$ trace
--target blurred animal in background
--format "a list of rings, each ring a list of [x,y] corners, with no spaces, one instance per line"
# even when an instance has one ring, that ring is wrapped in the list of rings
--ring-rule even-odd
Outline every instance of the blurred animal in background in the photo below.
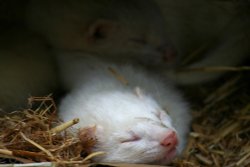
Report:
[[[138,62],[147,65],[165,65],[173,64],[175,57],[175,50],[164,29],[164,21],[157,4],[150,0],[101,0],[56,0],[52,1],[48,0],[37,0],[35,1],[31,1],[27,15],[29,26],[35,31],[43,35],[55,49],[62,51],[83,52],[97,56],[106,60],[124,63],[129,62]]]
[[[210,1],[206,0],[190,0],[192,1],[178,0],[174,1],[168,0],[155,0],[159,5],[164,16],[165,20],[165,26],[171,40],[176,48],[178,53],[181,58],[174,70],[167,71],[169,77],[176,81],[179,84],[189,84],[202,83],[213,80],[222,75],[226,71],[209,72],[205,72],[201,70],[188,71],[182,70],[184,69],[218,67],[233,67],[243,62],[250,54],[250,10],[249,12],[250,5],[250,1],[226,1],[214,0]]]
[[[6,20],[26,20],[30,28],[34,30],[49,41],[50,45],[57,50],[78,51],[85,52],[117,62],[138,62],[150,67],[158,72],[163,72],[178,84],[191,84],[202,83],[214,80],[226,72],[210,72],[181,70],[179,69],[191,68],[214,67],[235,66],[241,63],[249,54],[249,32],[250,23],[249,1],[237,0],[239,1],[203,0],[190,0],[192,1],[178,0],[174,1],[168,0],[139,0],[135,1],[131,0],[105,0],[101,1],[95,0],[66,0],[58,1],[41,0],[33,1],[25,0],[18,10],[13,4],[17,0],[0,1],[9,4],[3,6],[12,6],[12,10],[8,10],[5,15]],[[23,12],[27,8],[27,19],[23,19]],[[15,11],[22,14],[18,16]]]

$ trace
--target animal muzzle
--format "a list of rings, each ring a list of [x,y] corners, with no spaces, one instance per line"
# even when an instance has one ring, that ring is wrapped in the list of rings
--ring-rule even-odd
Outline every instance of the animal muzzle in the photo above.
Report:
[[[168,131],[167,134],[166,133],[162,141],[161,142],[161,146],[162,146],[168,149],[169,150],[170,150],[177,147],[178,143],[178,140],[177,135],[175,131],[171,130],[172,131]]]

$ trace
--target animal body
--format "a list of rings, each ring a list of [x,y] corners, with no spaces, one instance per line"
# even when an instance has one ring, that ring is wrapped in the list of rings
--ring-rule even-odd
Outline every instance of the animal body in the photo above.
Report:
[[[38,32],[44,35],[50,42],[52,46],[60,50],[70,50],[87,52],[97,56],[117,62],[139,62],[143,65],[153,67],[152,70],[164,73],[178,84],[192,84],[205,82],[213,80],[221,76],[224,72],[209,73],[177,71],[181,68],[194,68],[224,66],[235,66],[242,62],[249,54],[249,31],[250,27],[249,18],[249,12],[244,12],[245,6],[249,6],[249,2],[242,3],[242,1],[221,1],[193,0],[189,1],[181,0],[174,1],[170,0],[161,0],[147,1],[137,0],[138,1],[113,0],[97,1],[99,0],[51,1],[47,0],[45,1],[32,1],[29,9],[29,22],[31,27]],[[175,64],[174,69],[171,65]]]
[[[215,67],[232,67],[241,64],[250,54],[250,21],[249,2],[245,1],[224,1],[190,0],[192,1],[178,0],[174,1],[168,0],[155,0],[159,5],[165,19],[165,29],[169,34],[168,38],[172,41],[177,51],[182,58],[175,68],[167,71],[168,77],[180,84],[192,84],[208,82],[218,78],[226,72],[214,72],[194,71],[190,72],[184,70],[180,71],[180,69],[190,68]]]
[[[191,118],[187,104],[176,90],[167,82],[153,75],[138,67],[134,67],[130,65],[117,65],[105,62],[77,54],[64,54],[59,57],[64,85],[72,91],[63,99],[59,107],[59,117],[66,121],[76,118],[80,118],[80,123],[76,125],[80,130],[83,128],[96,126],[95,134],[97,141],[96,145],[92,149],[92,151],[103,151],[107,153],[103,156],[97,157],[95,161],[107,162],[142,163],[165,164],[169,163],[175,156],[181,153],[185,146]]]
[[[143,64],[152,65],[158,65],[164,62],[169,62],[164,64],[172,64],[175,56],[175,50],[171,43],[167,38],[163,25],[165,24],[159,8],[153,1],[149,0],[91,0],[56,0],[52,1],[48,0],[38,0],[36,1],[31,1],[28,14],[28,21],[31,28],[46,37],[51,45],[53,47],[60,51],[80,51],[94,55],[112,61],[125,63],[130,60],[139,62]]]
[[[7,112],[25,107],[27,103],[27,98],[32,95],[37,96],[44,96],[50,93],[56,89],[57,83],[57,77],[54,59],[51,55],[47,48],[42,41],[33,34],[22,29],[12,29],[10,30],[2,31],[0,39],[0,104],[0,112]]]

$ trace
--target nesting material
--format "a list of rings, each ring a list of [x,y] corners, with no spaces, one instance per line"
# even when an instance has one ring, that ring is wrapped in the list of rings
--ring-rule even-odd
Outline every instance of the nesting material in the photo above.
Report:
[[[56,117],[56,106],[52,98],[49,96],[47,97],[33,97],[29,99],[29,103],[37,106],[34,110],[32,106],[30,107],[32,108],[21,111],[17,111],[5,116],[5,117],[0,118],[1,125],[0,129],[1,133],[0,138],[0,156],[4,164],[8,159],[12,159],[19,163],[50,162],[54,162],[60,164],[87,164],[91,158],[103,154],[101,152],[89,154],[85,154],[94,144],[92,140],[88,140],[82,141],[76,134],[77,129],[70,127],[79,122],[77,118],[69,122],[63,123]],[[81,135],[86,136],[83,131]]]
[[[230,75],[218,81],[217,83],[207,84],[203,86],[197,86],[188,88],[187,96],[193,98],[188,101],[192,101],[192,111],[193,116],[192,131],[189,137],[189,141],[186,149],[183,154],[183,158],[175,160],[172,166],[191,167],[203,166],[224,167],[245,167],[250,166],[250,89],[249,72],[244,72],[246,68],[241,67],[237,68],[233,68],[233,71],[242,71],[235,73],[237,75]],[[222,71],[220,67],[218,71]]]
[[[177,159],[169,166],[192,167],[202,166],[227,167],[246,167],[250,165],[250,107],[249,72],[236,72],[235,75],[229,75],[215,83],[198,86],[193,86],[189,87],[184,91],[191,104],[193,119],[192,130],[189,136],[187,147],[183,154],[182,158]],[[43,166],[45,161],[48,166],[55,166],[55,164],[60,164],[68,165],[77,164],[83,166],[90,166],[90,159],[96,156],[102,156],[103,152],[91,153],[90,150],[95,144],[96,140],[93,134],[95,127],[78,130],[71,127],[80,120],[76,119],[69,122],[63,123],[56,116],[57,108],[52,98],[49,96],[40,98],[35,97],[29,98],[29,103],[34,105],[29,109],[15,112],[0,119],[1,124],[0,147],[0,156],[2,163],[7,162],[7,159],[12,159],[12,163],[34,163],[38,165],[41,161]],[[129,164],[107,164],[110,166],[138,166]]]

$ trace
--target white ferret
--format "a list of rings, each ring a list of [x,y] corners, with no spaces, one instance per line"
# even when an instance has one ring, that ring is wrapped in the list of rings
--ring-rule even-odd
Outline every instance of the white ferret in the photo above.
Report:
[[[95,161],[107,162],[142,163],[165,164],[169,163],[174,157],[182,151],[185,146],[187,135],[189,131],[191,118],[187,104],[176,90],[167,82],[139,68],[128,65],[117,65],[81,56],[81,53],[73,55],[68,55],[64,53],[64,55],[60,55],[59,60],[62,72],[62,77],[65,86],[72,91],[62,100],[59,109],[59,117],[66,121],[76,118],[80,118],[80,123],[76,124],[78,128],[83,128],[96,126],[96,134],[97,142],[92,151],[103,151],[107,153],[103,156],[97,157]]]
[[[32,95],[39,96],[44,96],[50,93],[55,90],[58,83],[54,59],[49,52],[47,47],[42,41],[33,34],[22,29],[12,29],[3,31],[2,31],[0,39],[0,106],[0,111],[8,112],[15,109],[19,109],[26,106],[27,102],[27,98]]]
[[[40,0],[35,1],[31,1],[28,14],[29,25],[35,30],[45,36],[53,47],[63,50],[77,50],[96,54],[105,59],[109,59],[117,62],[127,60],[137,61],[147,66],[152,66],[157,70],[160,66],[160,71],[164,71],[172,79],[181,84],[191,84],[210,81],[219,77],[224,73],[184,72],[175,71],[175,69],[169,70],[169,65],[176,62],[178,68],[182,68],[186,57],[195,57],[193,61],[184,67],[189,68],[211,67],[218,66],[234,66],[242,62],[249,54],[249,24],[249,12],[244,12],[244,9],[248,10],[249,2],[243,3],[239,1],[179,0],[157,0],[152,1],[148,0],[104,0],[100,1],[96,0]],[[154,4],[154,1],[159,5]]]

